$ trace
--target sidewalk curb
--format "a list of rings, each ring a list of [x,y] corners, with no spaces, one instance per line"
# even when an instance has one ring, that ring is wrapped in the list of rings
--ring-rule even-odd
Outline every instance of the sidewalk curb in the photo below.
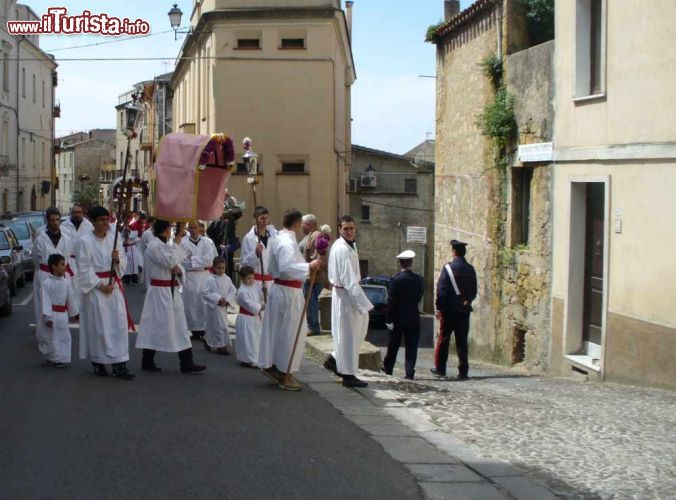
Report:
[[[504,499],[543,500],[559,498],[543,484],[524,475],[508,463],[497,459],[484,458],[463,441],[441,430],[419,409],[405,407],[402,403],[380,399],[372,389],[347,389],[338,383],[339,379],[318,365],[315,359],[306,358],[303,367],[297,378],[306,384],[381,445],[388,454],[401,463],[414,475],[421,489],[422,497],[428,499]]]

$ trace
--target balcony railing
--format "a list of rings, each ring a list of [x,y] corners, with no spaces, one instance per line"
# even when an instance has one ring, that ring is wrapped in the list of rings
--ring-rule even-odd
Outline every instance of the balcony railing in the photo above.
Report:
[[[350,176],[349,193],[372,194],[395,194],[418,195],[418,180],[416,175],[399,173],[383,173],[370,176],[363,174],[353,174]]]

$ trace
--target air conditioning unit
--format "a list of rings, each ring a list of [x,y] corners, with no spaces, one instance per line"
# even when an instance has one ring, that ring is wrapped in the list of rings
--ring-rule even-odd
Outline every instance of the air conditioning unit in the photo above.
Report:
[[[363,187],[368,187],[375,188],[377,184],[376,177],[372,176],[362,176],[360,182],[360,186]]]

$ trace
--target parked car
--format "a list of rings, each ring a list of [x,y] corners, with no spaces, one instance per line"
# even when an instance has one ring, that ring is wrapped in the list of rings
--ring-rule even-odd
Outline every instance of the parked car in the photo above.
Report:
[[[359,284],[366,285],[364,284],[372,285],[376,285],[383,286],[389,289],[389,285],[392,279],[392,276],[380,275],[375,276],[369,276],[361,280]]]
[[[0,225],[0,265],[3,265],[9,275],[9,289],[12,296],[16,295],[17,289],[25,286],[23,248],[19,243],[11,229],[3,225]]]
[[[35,232],[38,228],[45,225],[44,212],[40,211],[33,211],[31,212],[23,212],[12,215],[12,218],[16,218],[21,219],[28,220],[32,227]]]
[[[387,314],[388,289],[384,286],[380,285],[362,284],[361,287],[368,298],[375,307],[370,311],[369,316],[370,322],[376,324],[383,324],[386,322]]]
[[[9,275],[4,265],[0,265],[0,316],[9,316],[12,311],[12,306],[11,293],[9,287]]]
[[[35,232],[30,223],[27,219],[12,218],[7,220],[0,220],[0,224],[10,228],[23,248],[23,259],[24,273],[27,280],[32,280],[35,269],[35,265],[31,256],[31,252],[33,245],[33,240]]]

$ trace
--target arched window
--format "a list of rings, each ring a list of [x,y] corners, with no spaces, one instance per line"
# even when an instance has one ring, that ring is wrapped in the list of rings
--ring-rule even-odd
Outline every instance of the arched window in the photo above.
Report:
[[[33,186],[31,192],[31,211],[36,211],[37,209],[37,195],[36,191],[35,186]]]
[[[4,214],[8,212],[8,201],[9,193],[7,189],[6,188],[3,192],[2,197],[2,213]]]

